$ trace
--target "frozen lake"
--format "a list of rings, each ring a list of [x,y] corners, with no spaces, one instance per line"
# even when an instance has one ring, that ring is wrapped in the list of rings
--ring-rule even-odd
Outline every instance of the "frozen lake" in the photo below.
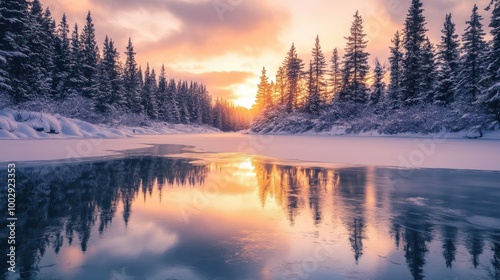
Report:
[[[27,162],[17,164],[17,240],[18,274],[8,273],[5,261],[0,266],[6,279],[195,279],[485,279],[500,279],[500,172],[444,169],[402,169],[372,165],[317,164],[300,160],[282,160],[239,153],[182,153],[182,146],[161,145],[128,151],[124,155],[83,161]],[[3,256],[7,253],[7,241],[0,244]],[[0,178],[6,178],[5,170],[0,170]],[[7,212],[3,202],[0,211]]]

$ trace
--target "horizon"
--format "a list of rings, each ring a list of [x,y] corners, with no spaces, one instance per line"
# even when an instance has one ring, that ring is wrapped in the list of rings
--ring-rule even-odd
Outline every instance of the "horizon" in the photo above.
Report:
[[[198,81],[205,84],[213,98],[222,98],[249,109],[254,103],[262,67],[266,68],[269,77],[272,81],[292,42],[296,46],[299,56],[305,61],[309,60],[315,37],[319,36],[323,52],[328,62],[335,46],[342,57],[353,14],[358,10],[364,21],[364,29],[367,34],[370,67],[377,57],[382,64],[386,64],[389,51],[390,41],[396,31],[402,29],[405,17],[411,1],[393,0],[357,0],[347,4],[332,3],[322,0],[309,4],[295,2],[287,3],[283,0],[272,2],[264,0],[252,1],[235,0],[226,2],[221,0],[175,1],[148,0],[144,2],[87,0],[76,3],[69,0],[41,0],[42,4],[50,9],[57,24],[65,12],[71,29],[76,22],[79,27],[83,27],[86,14],[90,10],[95,26],[100,51],[106,34],[113,39],[123,62],[125,47],[130,36],[134,45],[138,63],[144,70],[147,63],[158,71],[164,63],[169,78]],[[474,4],[478,4],[485,28],[488,32],[489,16],[484,10],[490,0],[480,0],[472,2],[440,0],[436,1],[423,1],[429,38],[434,45],[439,43],[442,26],[446,14],[451,12],[459,35],[461,36]],[[329,11],[337,8],[333,18]]]

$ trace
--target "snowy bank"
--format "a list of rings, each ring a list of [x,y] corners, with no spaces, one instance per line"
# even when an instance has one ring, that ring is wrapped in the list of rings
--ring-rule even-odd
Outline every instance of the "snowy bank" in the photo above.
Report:
[[[132,127],[124,126],[112,127],[105,125],[97,125],[76,119],[67,118],[57,114],[53,115],[38,112],[22,111],[16,111],[9,109],[2,109],[0,112],[0,139],[22,139],[45,138],[119,138],[132,137],[133,135],[156,134],[195,133],[206,133],[221,132],[217,129],[212,127],[206,126],[160,123],[154,123],[148,127]]]

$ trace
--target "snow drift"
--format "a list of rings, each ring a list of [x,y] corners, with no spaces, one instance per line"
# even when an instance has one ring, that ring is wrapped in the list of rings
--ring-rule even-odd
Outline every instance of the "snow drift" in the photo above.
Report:
[[[153,123],[147,127],[136,127],[122,126],[112,127],[108,125],[97,125],[76,119],[68,118],[62,116],[58,114],[53,115],[41,112],[21,111],[15,111],[11,109],[2,109],[0,112],[0,139],[18,139],[41,138],[118,138],[129,137],[139,134],[164,134],[187,133],[199,133],[220,132],[218,129],[208,126],[187,125],[181,124]]]

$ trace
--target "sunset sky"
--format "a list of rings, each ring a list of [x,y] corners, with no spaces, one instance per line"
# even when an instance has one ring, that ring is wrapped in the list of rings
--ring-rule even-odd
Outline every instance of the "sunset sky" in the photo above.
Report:
[[[138,63],[144,68],[147,62],[157,70],[165,63],[168,77],[195,80],[205,83],[213,96],[226,98],[249,108],[254,100],[259,76],[263,65],[268,69],[268,75],[273,78],[292,42],[296,44],[300,57],[308,62],[315,37],[319,35],[322,48],[328,60],[334,47],[338,47],[342,54],[354,13],[359,10],[365,22],[365,30],[369,38],[368,50],[372,55],[369,60],[372,64],[376,56],[383,62],[387,60],[389,43],[395,31],[402,28],[411,0],[352,0],[347,3],[329,0],[300,1],[295,0],[104,0],[41,0],[45,7],[49,7],[58,23],[64,11],[67,15],[71,28],[76,21],[82,29],[88,9],[92,12],[100,47],[106,34],[114,40],[123,60],[128,37],[132,38],[137,54]],[[490,0],[423,0],[429,35],[433,43],[438,43],[441,29],[446,13],[451,12],[459,34],[462,34],[474,3],[478,4],[487,26],[490,14],[484,10]]]

